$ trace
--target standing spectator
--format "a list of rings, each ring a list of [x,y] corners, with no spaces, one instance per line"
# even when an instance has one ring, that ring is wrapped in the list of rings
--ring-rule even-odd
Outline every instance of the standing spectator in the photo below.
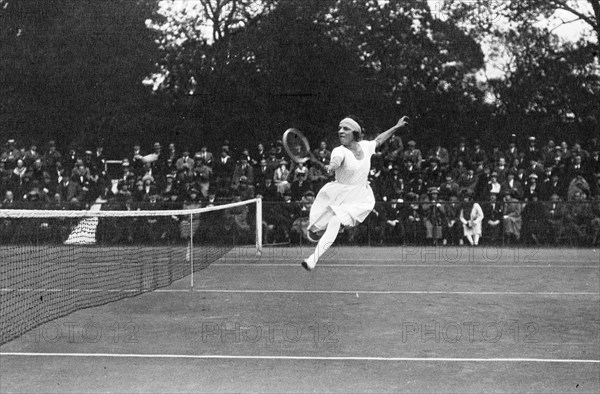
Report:
[[[406,199],[409,205],[403,211],[403,225],[405,232],[405,238],[408,243],[416,244],[420,244],[425,237],[425,227],[423,223],[423,217],[420,206],[417,200],[418,199],[418,195],[414,193],[407,193]]]
[[[194,168],[194,163],[195,165],[194,159],[190,158],[190,153],[188,149],[185,149],[182,154],[181,158],[176,159],[175,166],[175,167],[177,171],[181,171],[188,172]]]
[[[403,177],[401,177],[399,168],[395,164],[392,170],[386,177],[384,181],[383,189],[381,197],[387,196],[390,199],[403,198],[406,191],[405,183]]]
[[[90,170],[94,173],[102,177],[106,176],[106,158],[104,154],[104,149],[102,145],[96,146],[96,151],[91,161],[91,166]]]
[[[141,176],[143,175],[143,169],[144,165],[143,160],[143,155],[140,144],[134,144],[132,152],[130,158],[129,156],[129,161],[131,165],[133,171],[136,175]]]
[[[263,159],[264,160],[266,161],[267,157],[268,156],[263,144],[259,142],[255,151],[252,156],[252,159],[251,164],[255,167],[259,166]]]
[[[168,146],[165,158],[165,171],[168,172],[178,169],[177,166],[178,157],[176,148],[175,144],[171,142]],[[189,150],[188,152],[188,157],[189,155]]]
[[[82,186],[77,182],[72,179],[71,172],[70,170],[65,170],[64,175],[61,181],[57,187],[56,193],[60,194],[62,201],[70,202],[77,198],[81,193]]]
[[[212,153],[208,151],[208,149],[206,145],[202,145],[201,150],[195,155],[199,155],[199,156],[204,162],[207,166],[212,167],[213,165],[213,155]]]
[[[40,155],[37,151],[37,145],[35,144],[31,144],[29,150],[28,150],[23,154],[22,158],[25,164],[25,166],[29,167],[38,159],[40,159]]]
[[[479,204],[473,201],[473,195],[467,191],[464,195],[462,208],[460,212],[460,220],[463,225],[463,232],[471,246],[476,246],[479,244],[479,240],[482,234],[482,222],[484,218],[483,212]]]
[[[500,157],[498,160],[496,165],[493,171],[496,172],[498,181],[499,183],[503,183],[506,180],[507,174],[509,170],[506,164],[504,157]]]
[[[549,240],[552,244],[557,245],[559,241],[559,237],[561,233],[563,225],[567,210],[565,204],[561,203],[561,200],[558,194],[553,194],[547,204],[548,220],[549,225],[548,232],[548,236]]]
[[[255,171],[254,181],[256,187],[264,186],[266,178],[273,179],[273,173],[267,164],[267,160],[263,158],[260,161]]]

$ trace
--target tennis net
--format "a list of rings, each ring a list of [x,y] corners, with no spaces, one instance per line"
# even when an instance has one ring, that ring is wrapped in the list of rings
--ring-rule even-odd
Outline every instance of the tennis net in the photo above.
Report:
[[[137,295],[170,285],[175,281],[190,275],[190,288],[194,287],[194,272],[203,269],[230,251],[234,246],[253,245],[259,255],[262,247],[262,206],[260,198],[245,201],[201,208],[193,205],[178,209],[154,206],[138,207],[134,210],[113,210],[120,207],[97,204],[87,211],[0,209],[0,345],[5,343],[44,323],[82,309],[100,305]]]

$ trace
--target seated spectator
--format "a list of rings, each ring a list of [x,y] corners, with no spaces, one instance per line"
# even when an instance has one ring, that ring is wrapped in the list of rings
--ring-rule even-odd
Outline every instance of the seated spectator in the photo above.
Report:
[[[246,177],[247,182],[253,185],[254,183],[254,168],[249,164],[249,160],[246,154],[242,153],[239,158],[238,164],[236,165],[233,173],[232,182],[231,186],[234,190],[238,188],[239,183],[242,176]]]
[[[296,173],[296,179],[292,183],[290,189],[293,201],[300,201],[307,191],[312,191],[312,187],[310,182],[308,179],[308,174],[306,168],[301,171]]]
[[[522,220],[522,204],[515,197],[508,193],[504,196],[503,215],[503,228],[506,242],[509,244],[513,244],[519,241],[521,236]]]
[[[273,182],[277,188],[277,190],[280,195],[284,195],[285,193],[290,191],[290,183],[288,182],[288,178],[290,173],[287,167],[288,163],[286,160],[280,160],[279,167],[275,170],[273,178]]]
[[[443,200],[448,201],[451,196],[460,196],[460,187],[458,183],[454,181],[451,174],[447,174],[445,177],[445,181],[441,184],[440,189],[440,198]]]
[[[529,175],[527,185],[526,183],[525,188],[524,197],[526,201],[530,201],[532,200],[532,196],[535,195],[539,198],[539,196],[541,192],[541,188],[538,182],[538,175],[534,173],[533,173]]]
[[[419,198],[417,194],[411,192],[406,195],[406,200],[409,204],[403,211],[403,224],[405,232],[405,237],[407,242],[413,244],[422,244],[425,237],[425,227],[423,223],[423,215],[418,199]]]
[[[479,204],[473,201],[473,193],[466,192],[463,196],[463,203],[461,208],[459,217],[461,222],[463,225],[463,233],[471,246],[478,246],[482,233],[482,222],[484,218],[483,212]]]
[[[439,191],[436,187],[431,187],[428,189],[429,203],[423,204],[422,208],[424,213],[423,218],[423,222],[425,229],[426,238],[429,244],[436,245],[442,241],[443,237],[443,225],[445,222],[445,212],[443,206],[438,199]]]
[[[255,188],[245,176],[241,176],[238,186],[235,192],[239,195],[241,200],[243,201],[251,199],[255,197]]]
[[[489,197],[489,201],[485,202],[482,207],[485,219],[483,222],[482,230],[486,235],[489,234],[490,242],[495,245],[502,237],[502,231],[503,209],[501,202],[498,201],[498,193],[490,193]]]
[[[443,244],[460,245],[463,237],[463,231],[462,224],[460,220],[460,207],[458,195],[451,195],[447,204],[444,205],[445,215],[445,221],[443,231]]]
[[[403,156],[403,160],[406,164],[406,162],[412,162],[415,168],[421,170],[421,165],[423,160],[422,155],[420,150],[416,148],[416,142],[411,139],[408,143],[408,149],[404,151]]]
[[[509,171],[507,174],[507,179],[502,185],[500,192],[500,194],[505,195],[509,194],[517,199],[521,199],[524,198],[524,192],[523,185],[517,180],[513,171]]]
[[[550,179],[546,180],[540,187],[540,199],[545,201],[549,201],[551,196],[555,194],[562,198],[560,199],[565,199],[566,197],[565,189],[564,185],[560,179],[558,171],[552,169]]]
[[[264,201],[269,201],[271,202],[279,200],[279,194],[276,187],[273,182],[272,178],[265,178],[265,184],[257,186],[256,190],[256,194],[259,195],[259,194],[263,197]]]
[[[479,177],[475,175],[474,170],[469,168],[464,175],[460,178],[458,182],[460,189],[461,194],[467,191],[473,192],[474,193],[476,189],[479,182]]]
[[[572,201],[576,199],[575,197],[577,193],[581,194],[582,193],[589,195],[591,191],[588,183],[583,176],[583,173],[580,171],[574,174],[576,175],[570,180],[567,192],[568,201]]]
[[[398,245],[403,243],[404,239],[404,223],[403,216],[404,206],[402,198],[396,197],[389,202],[383,202],[379,204],[379,207],[376,206],[377,214],[382,222],[383,231],[382,240],[389,244]]]

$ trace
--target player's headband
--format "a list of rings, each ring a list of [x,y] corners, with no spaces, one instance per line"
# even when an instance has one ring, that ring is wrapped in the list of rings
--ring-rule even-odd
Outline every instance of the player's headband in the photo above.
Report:
[[[350,128],[351,130],[356,131],[360,133],[362,132],[362,130],[359,124],[354,120],[350,118],[345,118],[341,120],[339,126],[346,126]]]

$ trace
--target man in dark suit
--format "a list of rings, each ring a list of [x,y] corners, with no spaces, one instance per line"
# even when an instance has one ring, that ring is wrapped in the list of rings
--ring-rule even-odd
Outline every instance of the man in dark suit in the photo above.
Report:
[[[503,210],[502,205],[498,200],[498,193],[493,192],[489,194],[489,200],[482,204],[482,210],[484,214],[483,227],[482,231],[485,236],[489,238],[492,244],[495,244],[502,239],[502,228]]]
[[[514,172],[507,172],[507,177],[506,181],[502,184],[500,193],[503,195],[509,194],[516,198],[520,200],[524,198],[524,192],[523,185],[516,178]]]
[[[215,160],[214,165],[214,170],[216,187],[221,190],[228,189],[231,183],[235,164],[233,160],[229,155],[226,149],[222,149],[221,152],[220,157]]]

